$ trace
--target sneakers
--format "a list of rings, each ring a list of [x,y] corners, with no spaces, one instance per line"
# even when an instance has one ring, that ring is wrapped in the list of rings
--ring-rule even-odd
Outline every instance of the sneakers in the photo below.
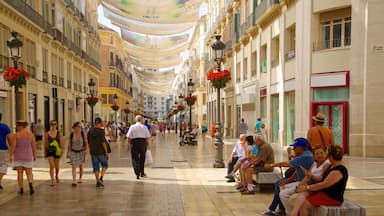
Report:
[[[96,184],[96,189],[104,189],[104,186],[102,182],[100,181],[99,180]]]
[[[267,211],[262,212],[262,215],[269,216],[274,216],[275,214],[275,212],[270,210],[270,209],[265,210]]]

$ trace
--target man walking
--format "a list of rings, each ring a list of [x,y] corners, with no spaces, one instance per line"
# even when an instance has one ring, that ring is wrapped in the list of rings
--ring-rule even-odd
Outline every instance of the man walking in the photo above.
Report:
[[[127,150],[131,149],[131,153],[132,163],[134,170],[137,179],[140,179],[140,176],[145,177],[146,175],[144,171],[145,156],[149,140],[151,136],[151,135],[148,129],[143,123],[143,117],[139,115],[135,117],[136,123],[137,124],[132,125],[129,130],[127,134]]]
[[[3,176],[6,175],[8,166],[8,157],[10,153],[9,149],[8,151],[8,146],[11,142],[11,133],[10,129],[6,124],[2,123],[1,124],[2,119],[2,115],[0,112],[0,193],[3,189],[1,183]],[[8,141],[8,145],[7,144]]]
[[[239,133],[242,134],[247,134],[248,126],[244,121],[244,118],[242,118],[240,123],[239,126]]]
[[[103,178],[105,174],[108,167],[109,151],[108,153],[107,145],[105,137],[105,132],[102,126],[103,121],[100,117],[96,117],[95,120],[95,127],[92,128],[88,133],[88,139],[91,157],[92,161],[93,171],[95,175],[96,181],[96,188],[104,188]],[[100,174],[100,164],[102,168]]]
[[[35,136],[36,146],[38,150],[42,150],[42,143],[44,132],[44,125],[42,123],[40,117],[34,127],[34,134]]]

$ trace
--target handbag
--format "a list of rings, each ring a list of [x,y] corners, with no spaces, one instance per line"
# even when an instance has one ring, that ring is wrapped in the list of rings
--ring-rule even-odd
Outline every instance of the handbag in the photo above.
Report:
[[[108,140],[106,138],[105,140],[107,148],[107,152],[110,153],[111,153],[111,148]]]
[[[59,143],[58,144],[57,140],[53,140],[50,144],[47,151],[49,150],[49,147],[54,147],[51,149],[55,148],[55,155],[57,156],[61,156],[62,152],[62,148],[60,148]]]
[[[151,150],[146,150],[145,159],[145,164],[148,165],[153,163],[153,158],[152,157]]]

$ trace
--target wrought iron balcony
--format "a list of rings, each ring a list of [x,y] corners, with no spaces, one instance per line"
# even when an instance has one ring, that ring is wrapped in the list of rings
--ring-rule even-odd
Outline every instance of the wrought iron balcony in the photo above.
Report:
[[[70,89],[72,88],[72,84],[71,80],[67,80],[67,88]]]
[[[269,9],[275,5],[279,5],[279,0],[262,0],[260,4],[256,7],[254,15],[255,15],[255,21],[256,21],[264,15]]]
[[[42,81],[46,83],[48,83],[48,72],[47,71],[43,71],[42,74]]]
[[[57,76],[53,74],[51,77],[51,82],[53,85],[57,85],[58,83]]]

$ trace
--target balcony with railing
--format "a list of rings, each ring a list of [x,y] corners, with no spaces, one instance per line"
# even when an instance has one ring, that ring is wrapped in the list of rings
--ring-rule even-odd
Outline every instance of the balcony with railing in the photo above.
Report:
[[[295,50],[289,50],[289,51],[285,53],[285,61],[288,61],[295,58]]]
[[[323,50],[328,49],[341,48],[345,47],[349,47],[351,44],[351,38],[349,37],[347,38],[332,40],[324,40],[320,42],[314,42],[313,45],[313,50],[314,52]]]
[[[48,72],[47,71],[43,71],[42,74],[42,81],[46,83],[48,83]]]
[[[52,74],[51,78],[51,82],[53,85],[57,85],[58,84],[57,75]]]
[[[274,6],[279,5],[279,0],[262,0],[260,4],[256,7],[254,15],[255,19],[254,17],[255,22],[256,22],[265,14],[269,11],[269,9],[273,7]]]
[[[63,77],[59,77],[59,86],[64,87],[64,78]]]
[[[71,80],[67,80],[67,88],[70,89],[72,88],[72,81]]]

